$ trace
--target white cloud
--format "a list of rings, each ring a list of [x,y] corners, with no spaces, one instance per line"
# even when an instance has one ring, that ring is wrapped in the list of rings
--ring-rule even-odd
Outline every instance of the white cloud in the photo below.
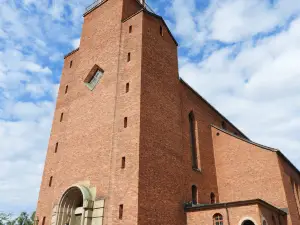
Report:
[[[80,44],[80,38],[76,38],[78,39],[74,39],[72,42],[72,45],[74,49],[78,48]]]

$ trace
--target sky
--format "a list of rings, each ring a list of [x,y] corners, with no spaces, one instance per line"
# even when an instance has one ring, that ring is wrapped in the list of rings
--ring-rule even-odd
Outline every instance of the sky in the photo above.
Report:
[[[279,149],[300,169],[300,60],[300,0],[149,0],[148,3],[158,15],[162,15],[179,43],[179,61],[180,77],[187,82],[253,141]],[[47,147],[63,62],[63,55],[78,47],[83,19],[84,8],[90,4],[93,0],[0,0],[0,166],[0,211],[11,212],[16,214],[22,211],[31,211],[35,210]]]

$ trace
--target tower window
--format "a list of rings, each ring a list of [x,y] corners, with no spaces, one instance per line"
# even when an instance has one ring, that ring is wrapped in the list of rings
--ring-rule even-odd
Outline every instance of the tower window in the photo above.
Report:
[[[160,26],[160,35],[163,36],[163,28],[164,27]]]
[[[43,217],[42,221],[42,225],[45,225],[46,217]]]
[[[60,120],[61,123],[63,120],[64,113],[61,113]]]
[[[129,91],[129,83],[127,83],[126,86],[126,93],[130,92]]]
[[[71,59],[69,67],[72,68],[73,62]]]
[[[213,192],[210,194],[211,204],[215,204],[216,202],[216,197],[214,193]]]
[[[124,169],[125,168],[126,158],[124,157],[122,157],[122,161],[121,168]]]
[[[103,74],[103,71],[99,70],[98,69],[95,73],[86,84],[90,90],[93,90],[96,86],[101,78],[102,78]]]
[[[126,116],[124,119],[124,128],[127,128],[128,122],[128,120]]]
[[[55,146],[55,153],[57,153],[58,147],[58,141]]]
[[[216,225],[223,225],[223,216],[220,214],[218,213],[214,215],[213,218],[213,224]]]
[[[194,113],[191,111],[189,114],[189,120],[190,132],[190,136],[192,159],[192,168],[194,169],[198,169],[197,151],[196,147],[196,143],[195,128],[195,122]]]
[[[123,218],[123,204],[119,205],[119,219],[122,220]]]
[[[131,61],[131,53],[128,53],[127,58],[127,62]]]
[[[49,182],[49,187],[51,187],[52,186],[53,176],[51,176]]]
[[[132,25],[130,25],[129,28],[129,33],[132,33]]]
[[[222,127],[222,129],[226,130],[227,128],[227,126],[225,122],[223,120],[221,125]]]
[[[197,204],[197,197],[198,193],[196,185],[192,185],[192,202],[193,204]]]
[[[68,85],[66,85],[65,90],[65,94],[67,94],[68,90]]]

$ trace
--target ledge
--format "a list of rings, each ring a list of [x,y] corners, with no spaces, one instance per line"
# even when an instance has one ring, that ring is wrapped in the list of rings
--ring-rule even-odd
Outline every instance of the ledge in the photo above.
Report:
[[[74,50],[73,50],[64,56],[64,60],[65,59],[69,56],[73,54],[78,51],[79,51],[79,48],[78,48]]]

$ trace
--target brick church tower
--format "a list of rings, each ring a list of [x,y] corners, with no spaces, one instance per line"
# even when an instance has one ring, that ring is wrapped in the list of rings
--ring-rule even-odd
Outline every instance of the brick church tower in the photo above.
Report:
[[[65,56],[58,97],[41,186],[37,210],[36,224],[43,225],[174,225],[198,224],[232,225],[242,221],[239,225],[257,225],[274,218],[282,224],[299,224],[299,198],[296,194],[299,189],[300,179],[299,172],[279,151],[262,146],[252,142],[240,131],[183,81],[178,76],[177,43],[162,18],[154,13],[142,2],[135,0],[103,0],[96,2],[87,8],[84,17],[80,47]],[[259,178],[250,182],[256,188],[244,188],[245,182],[238,182],[241,177],[252,180],[251,165],[244,157],[256,157],[256,164],[263,165],[254,168],[255,173]],[[271,174],[276,182],[266,183],[263,178]],[[238,160],[244,160],[243,170],[239,169]],[[231,155],[230,165],[226,163],[227,155]],[[268,160],[272,167],[268,169],[264,160]],[[238,153],[249,149],[250,155]],[[284,174],[290,174],[293,179],[286,178]],[[281,172],[285,169],[292,172]],[[291,190],[290,181],[294,186]]]

